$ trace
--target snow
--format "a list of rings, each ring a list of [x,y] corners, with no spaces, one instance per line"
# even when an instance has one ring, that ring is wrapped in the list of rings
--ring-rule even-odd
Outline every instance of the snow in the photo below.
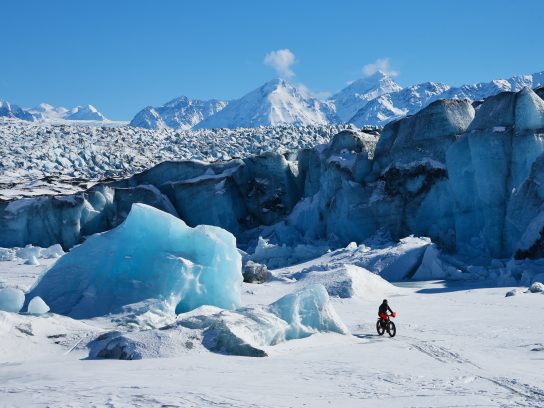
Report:
[[[118,312],[124,306],[148,300],[162,302],[171,313],[191,310],[203,304],[208,304],[230,309],[240,305],[241,261],[233,235],[219,228],[208,226],[189,227],[181,220],[154,208],[141,204],[134,204],[128,218],[118,227],[106,233],[91,236],[81,245],[74,248],[46,271],[28,294],[28,299],[38,295],[48,304],[52,312],[79,318],[93,317]]]
[[[29,302],[27,310],[28,313],[34,315],[39,315],[47,313],[50,309],[46,303],[45,303],[41,297],[37,296],[36,296]]]
[[[25,295],[21,290],[13,288],[8,288],[0,289],[0,311],[3,311],[17,313],[22,309],[25,299]]]
[[[331,298],[330,303],[351,334],[317,333],[309,337],[262,347],[268,358],[250,358],[211,352],[204,346],[198,331],[177,324],[164,330],[131,331],[114,334],[98,327],[99,321],[77,321],[54,314],[35,316],[0,312],[1,403],[10,406],[61,405],[86,406],[91,405],[132,406],[145,405],[261,407],[335,406],[356,407],[386,403],[392,407],[417,406],[541,406],[544,376],[540,363],[544,350],[542,316],[544,298],[538,294],[504,298],[505,288],[494,288],[476,283],[440,283],[430,281],[404,287],[402,296],[389,296],[389,301],[396,312],[397,336],[393,339],[377,336],[374,330],[379,302],[357,298],[345,299]],[[141,361],[88,360],[88,342],[100,338],[107,342],[133,345],[134,352],[143,352]],[[244,285],[243,304],[254,310],[259,307],[249,305],[279,298],[290,288],[290,282],[274,281],[261,285]],[[248,323],[232,312],[223,312],[223,317],[240,336],[254,333],[236,322]],[[179,317],[187,323],[195,315],[208,320],[220,310],[204,307]],[[519,317],[532,309],[533,326],[527,331],[527,321]]]

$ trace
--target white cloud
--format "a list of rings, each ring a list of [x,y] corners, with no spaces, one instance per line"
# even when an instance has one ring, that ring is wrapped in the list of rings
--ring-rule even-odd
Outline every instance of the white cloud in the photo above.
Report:
[[[379,71],[380,71],[391,76],[398,76],[399,72],[391,68],[391,66],[389,58],[380,58],[374,62],[363,66],[362,70],[363,76],[367,77],[372,75]]]
[[[275,69],[278,75],[283,78],[290,78],[295,75],[290,66],[296,62],[295,55],[288,49],[279,49],[281,50],[272,51],[266,54],[264,61],[265,65],[270,66]]]

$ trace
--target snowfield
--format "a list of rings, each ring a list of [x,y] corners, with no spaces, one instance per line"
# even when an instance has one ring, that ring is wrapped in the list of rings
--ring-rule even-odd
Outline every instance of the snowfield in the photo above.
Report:
[[[511,406],[541,407],[544,400],[544,295],[535,292],[505,298],[510,287],[489,288],[489,282],[451,283],[429,281],[399,284],[398,294],[388,296],[392,307],[397,313],[398,334],[395,338],[381,337],[375,333],[375,322],[380,296],[368,296],[363,289],[358,296],[350,298],[331,297],[331,304],[352,334],[320,333],[306,338],[263,347],[269,357],[257,358],[232,356],[215,353],[183,341],[179,356],[128,361],[87,359],[89,352],[84,344],[111,328],[101,319],[77,321],[57,315],[29,316],[0,312],[0,396],[2,406],[89,406],[280,407],[326,406],[365,407],[388,405],[392,407]],[[242,300],[245,306],[274,302],[300,284],[287,279],[302,268],[273,270],[274,275],[283,277],[260,285],[243,283]],[[19,260],[0,262],[0,286],[29,287],[28,276],[38,274],[42,267],[25,265]],[[331,260],[329,256],[311,261],[314,270],[322,269]]]

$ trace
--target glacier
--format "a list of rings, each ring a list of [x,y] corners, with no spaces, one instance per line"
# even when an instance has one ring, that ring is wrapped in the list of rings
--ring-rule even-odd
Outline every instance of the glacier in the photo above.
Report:
[[[118,312],[125,306],[152,299],[163,302],[172,313],[187,311],[206,304],[233,310],[240,306],[241,258],[237,250],[234,236],[218,227],[208,226],[189,227],[179,219],[154,208],[141,204],[134,204],[129,215],[121,225],[109,232],[94,235],[62,257],[42,275],[27,296],[27,300],[38,296],[44,300],[53,312],[77,318],[88,318]]]
[[[249,259],[272,268],[322,255],[330,248],[341,248],[352,242],[360,244],[381,234],[389,243],[410,236],[428,237],[443,251],[463,258],[467,264],[488,264],[495,258],[539,258],[544,256],[542,233],[544,224],[540,178],[543,170],[543,99],[527,87],[518,92],[505,92],[489,97],[477,105],[465,100],[437,100],[415,114],[390,123],[378,134],[354,128],[343,128],[326,143],[314,147],[290,151],[280,151],[209,163],[200,161],[168,161],[125,179],[98,184],[85,191],[71,195],[30,198],[0,202],[0,246],[11,247],[32,244],[44,247],[59,243],[67,250],[95,233],[112,229],[124,221],[132,204],[139,202],[153,206],[183,220],[192,227],[202,224],[216,225],[236,235],[238,247],[249,254]],[[413,249],[411,265],[418,265],[425,251]],[[404,268],[398,278],[415,277],[416,269]],[[433,276],[433,266],[421,271],[418,276]]]

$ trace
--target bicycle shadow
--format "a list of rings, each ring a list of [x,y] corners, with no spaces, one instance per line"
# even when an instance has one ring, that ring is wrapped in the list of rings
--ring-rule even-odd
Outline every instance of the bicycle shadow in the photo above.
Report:
[[[377,334],[354,334],[352,333],[353,336],[362,339],[374,339],[382,337]]]

